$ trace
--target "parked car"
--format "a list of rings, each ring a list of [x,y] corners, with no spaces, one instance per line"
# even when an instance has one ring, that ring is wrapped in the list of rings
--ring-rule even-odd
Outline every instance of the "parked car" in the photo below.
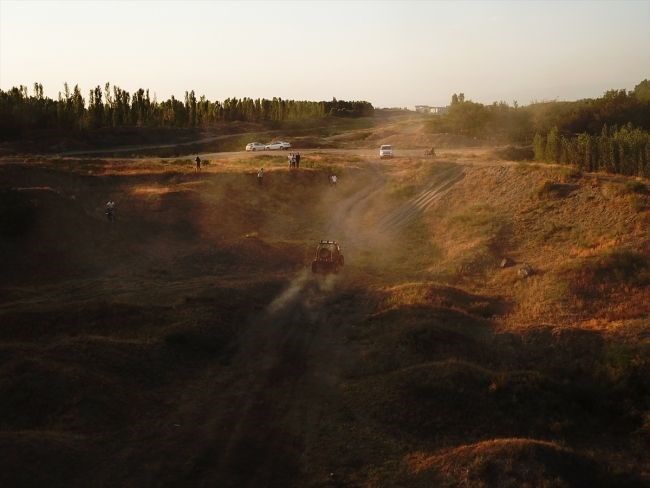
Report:
[[[252,151],[265,150],[266,148],[267,147],[263,144],[258,142],[252,142],[246,145],[246,151]]]
[[[393,149],[391,145],[381,145],[379,152],[379,157],[382,158],[392,158],[393,156]]]
[[[265,149],[270,150],[286,150],[291,148],[291,144],[287,142],[281,141],[277,141],[267,144],[266,143]]]

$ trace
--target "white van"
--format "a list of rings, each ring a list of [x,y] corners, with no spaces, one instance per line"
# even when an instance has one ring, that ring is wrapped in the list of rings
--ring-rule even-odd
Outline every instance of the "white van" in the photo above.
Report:
[[[383,158],[392,158],[393,156],[393,149],[391,145],[382,145],[379,151],[379,155],[380,159]]]

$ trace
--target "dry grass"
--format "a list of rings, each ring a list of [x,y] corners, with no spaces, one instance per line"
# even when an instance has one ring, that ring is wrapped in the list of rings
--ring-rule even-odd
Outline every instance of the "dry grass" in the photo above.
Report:
[[[640,481],[609,473],[593,459],[586,457],[555,443],[529,439],[509,438],[488,441],[459,447],[431,456],[424,454],[415,454],[405,458],[404,465],[407,475],[402,480],[410,486],[430,486],[435,483],[444,486],[499,487],[544,487],[587,486],[602,487],[623,483],[630,486],[640,485]]]

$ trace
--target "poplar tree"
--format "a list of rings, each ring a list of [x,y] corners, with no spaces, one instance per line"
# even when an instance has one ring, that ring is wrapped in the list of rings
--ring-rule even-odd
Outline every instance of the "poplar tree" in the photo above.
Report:
[[[559,162],[561,149],[560,145],[560,141],[557,127],[553,127],[547,135],[546,145],[545,152],[545,160],[552,162]]]

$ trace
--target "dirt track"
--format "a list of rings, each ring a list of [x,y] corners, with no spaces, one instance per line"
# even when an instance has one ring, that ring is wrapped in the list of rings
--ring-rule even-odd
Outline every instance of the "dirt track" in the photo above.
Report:
[[[206,452],[205,467],[195,466],[186,480],[193,482],[204,478],[204,472],[199,477],[195,470],[207,469],[215,475],[209,477],[221,486],[294,486],[307,479],[325,479],[322,466],[311,465],[317,445],[312,442],[319,433],[319,426],[328,404],[336,401],[336,383],[349,351],[339,342],[344,326],[362,311],[354,308],[352,303],[340,306],[341,291],[333,289],[339,285],[333,278],[322,283],[301,273],[278,298],[282,303],[272,303],[266,311],[251,319],[251,324],[240,345],[240,351],[232,363],[233,376],[226,387],[227,395],[221,391],[210,397],[208,410],[202,422],[211,427],[211,443]]]
[[[185,472],[177,481],[198,483],[206,477],[220,486],[294,486],[315,485],[336,486],[336,472],[330,480],[332,468],[319,451],[322,421],[338,407],[338,384],[345,370],[353,370],[357,355],[346,339],[349,328],[365,315],[362,292],[345,273],[341,276],[315,277],[305,270],[298,273],[282,291],[259,313],[247,318],[250,323],[240,340],[237,354],[230,364],[231,374],[225,384],[206,385],[205,399],[199,403],[207,407],[193,414],[193,421],[208,428],[204,433],[206,445],[195,464],[188,466],[172,455],[164,472]],[[364,217],[386,180],[379,162],[373,162],[369,167],[364,188],[347,197],[337,200],[330,214],[326,235],[335,237],[346,244],[353,254],[376,237],[376,231],[364,225]],[[426,194],[430,198],[457,181],[459,170],[446,172]],[[423,196],[419,195],[406,205],[418,208]],[[407,218],[399,209],[397,227]],[[382,232],[390,230],[384,223]]]

